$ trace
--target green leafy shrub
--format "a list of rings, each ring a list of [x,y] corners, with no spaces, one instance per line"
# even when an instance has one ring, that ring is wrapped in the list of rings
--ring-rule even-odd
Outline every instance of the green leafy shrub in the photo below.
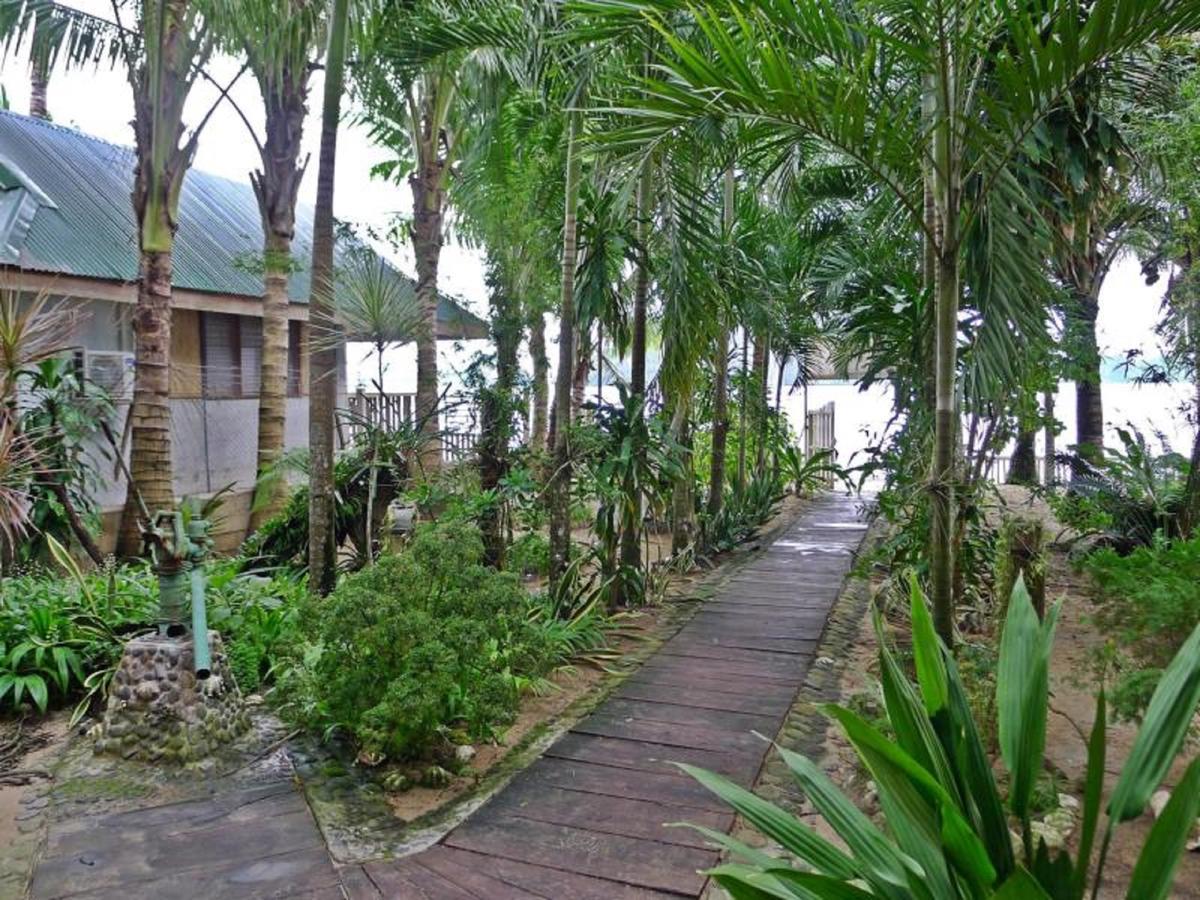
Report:
[[[1136,716],[1144,706],[1160,672],[1178,650],[1187,634],[1200,623],[1200,537],[1184,540],[1167,541],[1161,537],[1149,545],[1137,548],[1124,557],[1112,549],[1101,549],[1089,556],[1084,564],[1085,570],[1093,576],[1102,601],[1097,617],[1102,630],[1111,636],[1119,652],[1118,667],[1125,669],[1119,676],[1114,693],[1114,706],[1124,717]]]
[[[75,578],[37,568],[0,580],[0,701],[16,707],[28,698],[42,711],[85,693],[85,701],[104,692],[109,674],[119,659],[124,638],[153,620],[156,603],[152,577],[145,566],[109,567],[86,575],[74,566]],[[65,553],[53,538],[48,538],[49,546]]]
[[[207,597],[210,628],[222,633],[227,643],[230,664],[239,687],[246,692],[253,692],[272,679],[273,670],[295,641],[300,609],[306,597],[306,581],[284,570],[242,573],[240,560],[223,560],[210,563],[207,570]]]
[[[1135,428],[1117,430],[1122,448],[1106,448],[1104,461],[1097,466],[1079,458],[1072,461],[1077,470],[1067,494],[1052,500],[1052,507],[1059,521],[1083,534],[1098,535],[1102,542],[1122,553],[1128,553],[1137,547],[1151,544],[1159,533],[1172,537],[1179,533],[1178,518],[1182,505],[1190,460],[1176,452],[1155,453],[1142,433]]]
[[[1105,828],[1100,829],[1106,750],[1106,703],[1101,692],[1090,738],[1080,834],[1072,848],[1052,852],[1041,839],[1035,846],[1031,817],[1036,812],[1046,735],[1049,661],[1058,608],[1040,622],[1021,581],[1013,592],[1001,642],[997,681],[997,720],[1001,756],[1008,775],[1007,795],[1002,798],[952,655],[937,639],[925,599],[914,582],[910,593],[916,685],[904,673],[883,637],[879,619],[881,677],[892,738],[841,705],[827,707],[876,783],[886,827],[882,829],[855,806],[814,762],[783,748],[778,749],[803,792],[844,844],[845,850],[784,811],[718,775],[690,766],[680,766],[736,809],[747,822],[804,864],[803,869],[709,829],[697,829],[730,850],[737,861],[709,872],[734,898],[923,898],[929,900],[996,897],[1005,900],[1080,900],[1101,880],[1115,827],[1141,815],[1181,748],[1200,699],[1200,628],[1195,629],[1164,675],[1108,801]],[[1173,875],[1200,808],[1200,761],[1191,763],[1149,832],[1133,870],[1127,896],[1131,900],[1164,900],[1170,893]],[[1009,832],[1010,815],[1021,831],[1018,849]],[[1101,846],[1092,863],[1096,838]]]
[[[550,550],[548,540],[540,533],[528,532],[516,539],[508,548],[506,564],[510,571],[524,575],[544,576],[548,574],[550,565]]]
[[[478,530],[462,522],[418,525],[407,548],[345,579],[329,597],[310,606],[304,620],[306,671],[293,671],[281,687],[287,708],[317,729],[342,729],[366,754],[380,754],[396,760],[433,756],[447,748],[449,730],[460,730],[472,738],[485,738],[514,719],[521,690],[550,670],[555,653],[547,634],[530,619],[530,598],[513,574],[497,572],[483,564],[483,545]]]
[[[53,705],[77,699],[76,718],[86,712],[92,701],[104,696],[125,642],[135,634],[152,630],[158,607],[157,580],[146,564],[112,565],[88,573],[79,568],[52,536],[47,542],[62,572],[35,567],[0,581],[0,702],[16,706],[29,699],[43,712]],[[239,574],[239,560],[216,560],[207,565],[209,625],[225,636],[235,676],[243,690],[254,691],[268,676],[292,637],[300,603],[305,594],[304,581],[277,573],[271,577]]]

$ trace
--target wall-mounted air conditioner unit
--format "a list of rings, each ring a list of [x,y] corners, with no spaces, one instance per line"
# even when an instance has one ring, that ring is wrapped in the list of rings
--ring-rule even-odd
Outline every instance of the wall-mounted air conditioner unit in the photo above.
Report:
[[[84,377],[97,386],[105,390],[113,401],[127,401],[132,399],[134,380],[135,357],[133,353],[121,351],[97,351],[88,349],[84,351]]]

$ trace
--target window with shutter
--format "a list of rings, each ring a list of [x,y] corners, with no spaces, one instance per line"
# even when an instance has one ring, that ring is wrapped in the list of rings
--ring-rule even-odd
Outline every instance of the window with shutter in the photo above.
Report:
[[[302,360],[301,355],[304,351],[303,342],[303,323],[293,320],[289,322],[288,339],[288,384],[287,391],[289,397],[300,397],[304,393]]]
[[[226,314],[203,312],[201,316],[201,352],[204,390],[208,398],[228,398],[241,396],[241,380],[240,373],[241,355],[239,335],[238,317]]]
[[[241,397],[255,398],[259,396],[261,384],[262,336],[262,324],[261,319],[246,317],[237,317],[240,327],[240,349]]]

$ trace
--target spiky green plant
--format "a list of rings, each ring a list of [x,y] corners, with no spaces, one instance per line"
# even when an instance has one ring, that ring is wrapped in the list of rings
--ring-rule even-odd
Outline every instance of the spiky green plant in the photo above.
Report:
[[[808,799],[845,844],[843,850],[788,813],[719,776],[691,766],[680,766],[738,811],[753,826],[803,864],[799,868],[713,831],[701,830],[740,860],[718,866],[709,873],[736,900],[885,898],[927,900],[992,897],[1007,900],[1078,900],[1098,893],[1115,827],[1141,815],[1179,752],[1200,700],[1200,626],[1196,629],[1165,672],[1109,800],[1104,830],[1099,831],[1106,758],[1106,702],[1101,691],[1089,741],[1081,826],[1074,856],[1069,849],[1054,851],[1032,837],[1032,800],[1036,777],[1043,770],[1048,704],[1048,669],[1059,605],[1040,621],[1021,579],[1014,587],[1001,641],[996,702],[1002,760],[1008,775],[1007,797],[1001,795],[951,654],[936,636],[926,600],[913,580],[911,600],[916,685],[909,680],[883,637],[880,623],[880,673],[892,739],[842,705],[827,706],[876,784],[886,825],[880,829],[812,761],[783,748],[777,748]],[[1142,847],[1126,893],[1129,900],[1161,900],[1170,894],[1174,873],[1200,809],[1200,762],[1197,758],[1187,769]],[[1021,834],[1015,850],[1010,821]],[[1093,850],[1098,835],[1101,847],[1093,865]]]

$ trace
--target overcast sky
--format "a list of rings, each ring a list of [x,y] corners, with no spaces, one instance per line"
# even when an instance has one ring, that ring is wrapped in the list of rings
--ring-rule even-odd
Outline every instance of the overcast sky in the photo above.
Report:
[[[64,71],[61,63],[49,82],[49,108],[54,121],[118,143],[132,144],[132,100],[123,72],[104,69]],[[371,179],[371,166],[388,158],[387,152],[372,146],[363,129],[352,122],[354,110],[350,108],[340,133],[334,209],[338,219],[385,230],[396,211],[411,212],[411,195],[407,187]],[[1100,340],[1106,354],[1119,355],[1136,346],[1153,355],[1153,331],[1163,284],[1149,289],[1143,284],[1136,261],[1128,258],[1116,267],[1106,282],[1101,304]],[[258,162],[256,149],[236,111],[225,103],[215,112],[200,140],[195,167],[243,181]],[[463,298],[474,311],[483,313],[487,303],[479,254],[450,244],[444,248],[440,270],[440,289]],[[301,199],[311,204],[315,193],[321,73],[313,76],[311,112],[305,133],[305,148],[312,156],[301,189]],[[21,58],[8,58],[0,71],[0,78],[13,111],[28,112],[29,91],[27,62]],[[262,123],[262,107],[255,82],[246,74],[229,94],[253,123]],[[203,80],[195,88],[187,106],[185,121],[195,124],[209,108],[218,92]],[[216,60],[209,66],[214,77],[225,83],[237,70],[231,60]],[[74,5],[111,18],[110,6],[102,0],[78,0]],[[412,274],[411,254],[405,248],[393,258],[401,268]],[[393,370],[408,369],[407,360],[396,359]],[[389,385],[390,390],[407,389],[406,384]]]

